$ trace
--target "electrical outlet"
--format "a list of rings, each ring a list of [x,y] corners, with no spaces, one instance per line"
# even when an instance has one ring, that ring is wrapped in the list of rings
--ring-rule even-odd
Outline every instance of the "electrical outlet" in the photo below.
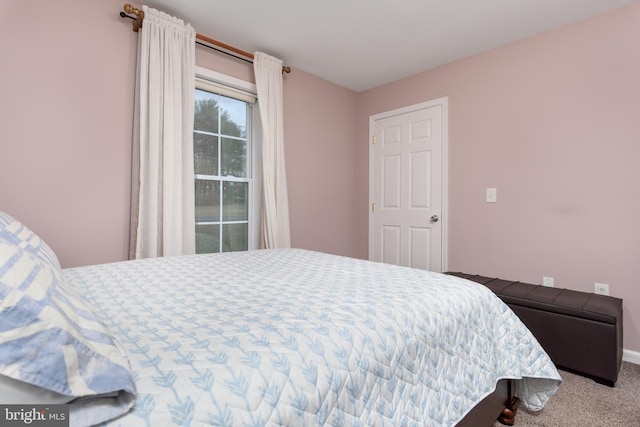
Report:
[[[609,286],[608,284],[596,283],[594,285],[594,291],[596,294],[605,295],[609,295]]]
[[[551,277],[543,277],[543,286],[550,287],[554,287],[554,279]]]

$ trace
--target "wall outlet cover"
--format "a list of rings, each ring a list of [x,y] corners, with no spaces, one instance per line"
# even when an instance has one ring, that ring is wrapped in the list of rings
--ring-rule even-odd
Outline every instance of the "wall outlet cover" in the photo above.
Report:
[[[601,295],[609,295],[609,284],[595,283],[594,286],[594,293]]]

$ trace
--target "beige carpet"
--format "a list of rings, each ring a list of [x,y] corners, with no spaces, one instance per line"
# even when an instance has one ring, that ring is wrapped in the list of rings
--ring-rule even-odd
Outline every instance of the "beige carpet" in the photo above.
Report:
[[[617,383],[613,388],[599,384],[590,379],[563,371],[559,371],[564,381],[555,396],[550,400],[542,411],[536,412],[529,412],[521,407],[517,413],[515,427],[566,427],[575,426],[579,427],[620,426],[640,426],[640,365],[623,362]],[[496,422],[495,427],[503,426]]]

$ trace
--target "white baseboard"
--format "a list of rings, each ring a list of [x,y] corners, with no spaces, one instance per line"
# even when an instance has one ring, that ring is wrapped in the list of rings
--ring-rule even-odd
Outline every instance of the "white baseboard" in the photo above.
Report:
[[[640,352],[637,352],[626,349],[623,349],[623,361],[624,361],[640,365]]]

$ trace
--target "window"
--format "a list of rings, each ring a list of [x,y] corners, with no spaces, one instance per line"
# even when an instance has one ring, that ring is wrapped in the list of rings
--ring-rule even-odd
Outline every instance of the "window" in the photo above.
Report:
[[[198,80],[195,97],[194,136],[196,251],[198,253],[225,252],[252,249],[256,247],[256,213],[255,192],[254,144],[252,140],[253,133],[253,105],[250,98],[236,99],[233,91]]]

